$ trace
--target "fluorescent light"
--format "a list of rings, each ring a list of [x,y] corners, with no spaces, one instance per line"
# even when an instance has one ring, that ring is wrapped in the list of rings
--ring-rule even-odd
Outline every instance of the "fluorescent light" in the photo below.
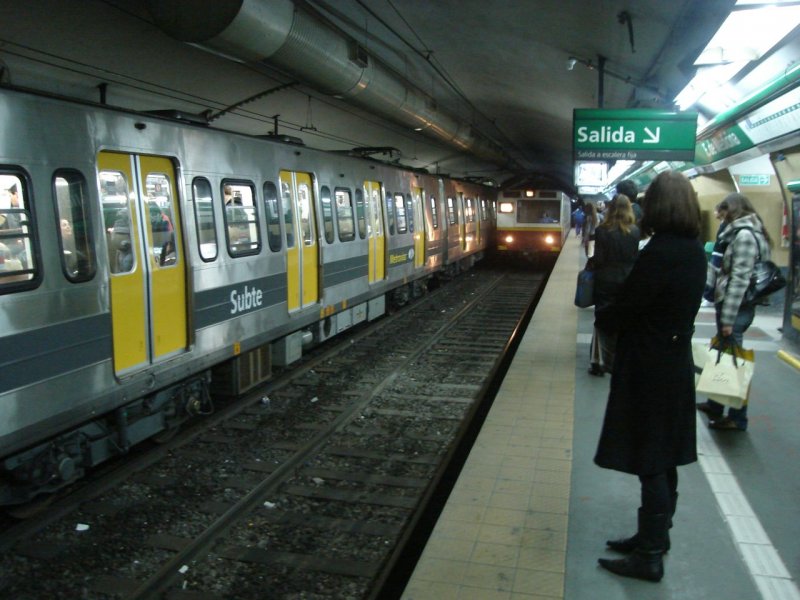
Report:
[[[694,64],[699,67],[695,76],[675,98],[675,102],[683,111],[696,104],[713,113],[722,111],[738,102],[747,92],[728,83],[751,62],[759,60],[792,31],[800,22],[800,7],[796,3],[756,4],[751,0],[737,0],[736,7],[709,42]],[[765,79],[773,78],[780,73],[765,74]]]

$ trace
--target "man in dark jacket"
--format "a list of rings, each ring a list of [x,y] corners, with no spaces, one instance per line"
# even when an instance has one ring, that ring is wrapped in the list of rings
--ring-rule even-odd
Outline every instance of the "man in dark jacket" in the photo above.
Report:
[[[706,257],[698,238],[700,230],[700,212],[695,193],[687,179],[681,173],[668,171],[660,174],[648,188],[645,198],[642,230],[653,237],[640,253],[616,301],[605,309],[596,312],[596,325],[619,331],[606,413],[595,459],[598,466],[637,475],[641,484],[641,503],[638,532],[630,538],[606,542],[612,550],[630,554],[627,558],[616,560],[599,559],[601,566],[617,574],[658,582],[663,576],[662,554],[669,548],[668,530],[677,502],[677,466],[696,462],[695,393],[691,338],[705,283]]]

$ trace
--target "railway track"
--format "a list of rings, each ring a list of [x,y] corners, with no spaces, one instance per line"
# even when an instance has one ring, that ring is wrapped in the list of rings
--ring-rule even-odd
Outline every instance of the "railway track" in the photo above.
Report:
[[[218,415],[202,429],[181,434],[172,443],[127,465],[98,484],[98,490],[85,489],[58,505],[38,524],[26,523],[0,537],[0,593],[9,598],[168,598],[181,600],[247,598],[375,598],[406,543],[443,470],[478,407],[519,322],[542,282],[542,275],[521,272],[499,274],[477,269],[408,308],[312,359],[274,383],[258,397]]]

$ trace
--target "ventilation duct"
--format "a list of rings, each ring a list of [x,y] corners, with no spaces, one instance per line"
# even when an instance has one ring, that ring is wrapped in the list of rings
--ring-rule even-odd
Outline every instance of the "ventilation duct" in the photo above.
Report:
[[[468,123],[438,110],[432,98],[403,79],[390,69],[373,58],[344,34],[288,0],[152,0],[148,0],[148,8],[158,26],[169,35],[179,40],[204,46],[235,60],[270,64],[290,73],[321,92],[345,99],[367,110],[410,128],[420,129],[425,135],[486,160],[504,165],[508,159],[499,146],[476,133]]]

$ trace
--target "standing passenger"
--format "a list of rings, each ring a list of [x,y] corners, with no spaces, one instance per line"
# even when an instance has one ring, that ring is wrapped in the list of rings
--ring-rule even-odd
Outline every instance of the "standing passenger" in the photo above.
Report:
[[[720,223],[715,237],[715,241],[710,258],[709,262],[706,288],[704,292],[704,301],[703,305],[714,306],[714,283],[716,279],[716,274],[721,266],[723,256],[727,243],[723,242],[721,238],[723,232],[728,224],[725,218],[728,208],[726,202],[722,201],[714,208],[715,217]]]
[[[638,254],[639,230],[634,223],[635,219],[629,199],[624,195],[618,194],[609,205],[606,220],[596,229],[594,259],[594,292],[595,312],[601,311],[613,302],[632,268]],[[603,376],[604,372],[611,372],[614,349],[617,338],[616,331],[605,330],[595,326],[591,344],[589,374]]]
[[[21,208],[17,185],[15,183],[7,189],[11,211],[4,213],[3,218],[0,222],[0,229],[16,230],[21,228],[21,219],[20,215],[17,211]]]
[[[583,228],[583,234],[582,239],[586,257],[589,258],[593,255],[594,249],[595,231],[598,224],[598,216],[596,208],[592,202],[586,204],[584,208],[585,216]]]
[[[639,226],[642,216],[642,209],[637,200],[638,192],[638,185],[632,180],[626,179],[617,183],[616,188],[617,193],[628,197],[632,205],[636,225]]]
[[[610,549],[631,555],[619,560],[599,559],[600,566],[616,574],[657,582],[663,577],[662,554],[669,549],[668,529],[677,504],[677,466],[696,462],[695,393],[691,338],[705,283],[706,261],[704,250],[698,239],[701,224],[699,207],[694,190],[686,177],[677,172],[667,171],[658,175],[646,192],[641,226],[644,232],[653,236],[641,251],[615,303],[597,312],[596,323],[600,327],[619,331],[608,401],[595,461],[601,467],[637,475],[641,485],[641,506],[638,512],[638,532],[630,538],[607,541]]]
[[[746,196],[733,192],[724,199],[722,205],[728,207],[723,220],[726,225],[719,235],[718,243],[724,248],[720,268],[710,267],[707,285],[713,287],[718,339],[733,338],[741,347],[744,333],[752,323],[755,315],[755,305],[743,300],[750,283],[755,263],[759,259],[765,261],[770,259],[770,239],[759,216]],[[746,431],[748,423],[747,403],[740,409],[729,408],[727,416],[723,416],[724,406],[711,400],[697,405],[697,409],[709,415],[709,428],[721,430]]]
[[[573,213],[574,225],[575,223],[576,236],[580,236],[582,231],[582,227],[584,222],[584,211],[582,206],[578,206]]]

